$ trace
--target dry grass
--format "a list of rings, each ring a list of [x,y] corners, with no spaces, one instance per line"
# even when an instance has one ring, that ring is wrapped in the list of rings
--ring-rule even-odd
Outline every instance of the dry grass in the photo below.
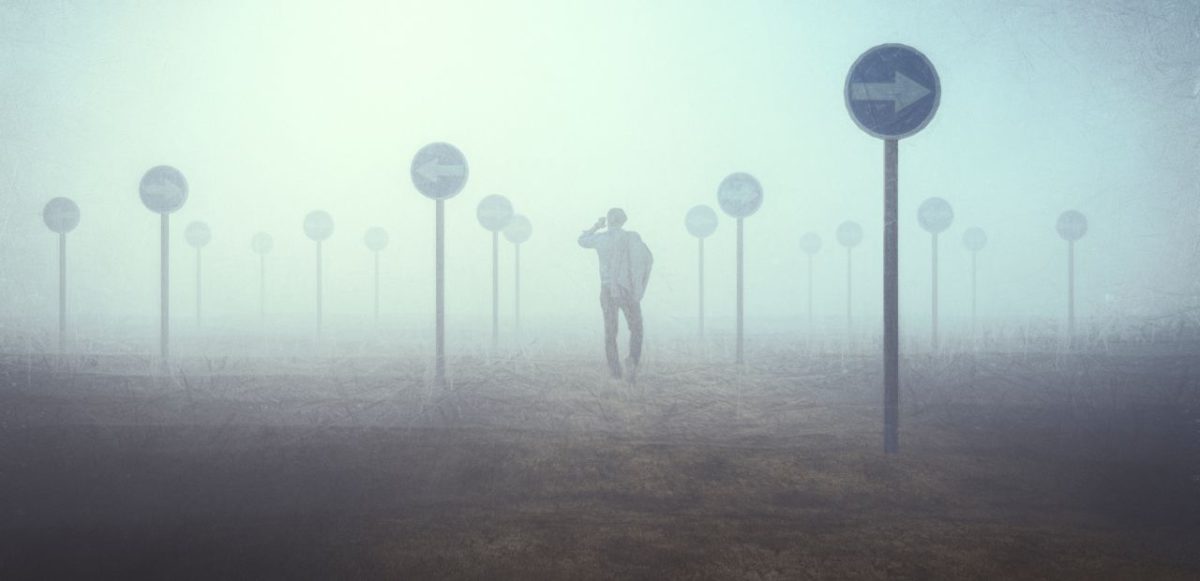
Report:
[[[1192,481],[1200,439],[1191,426],[1200,412],[1200,360],[1176,353],[949,353],[909,357],[904,368],[903,454],[890,458],[879,453],[880,377],[873,357],[759,350],[744,371],[714,364],[698,354],[669,354],[649,361],[637,386],[604,380],[599,360],[533,353],[498,360],[459,358],[450,387],[430,388],[423,360],[352,357],[293,361],[236,359],[187,361],[171,380],[127,371],[142,362],[93,360],[7,362],[0,370],[3,535],[0,568],[41,576],[88,573],[153,577],[632,578],[832,579],[853,578],[1188,579],[1199,575],[1200,486]]]

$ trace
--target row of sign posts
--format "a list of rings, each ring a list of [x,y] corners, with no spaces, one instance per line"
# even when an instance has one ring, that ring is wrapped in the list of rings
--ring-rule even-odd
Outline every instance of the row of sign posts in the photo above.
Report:
[[[883,196],[883,272],[884,452],[895,453],[899,448],[898,190],[899,140],[918,133],[931,121],[940,103],[941,83],[931,62],[917,50],[901,44],[885,44],[867,50],[852,65],[845,81],[844,98],[848,113],[861,130],[884,141]],[[414,186],[423,195],[435,201],[435,383],[441,386],[445,382],[444,271],[444,202],[461,192],[470,173],[464,155],[448,143],[432,143],[418,150],[409,169]],[[161,357],[164,364],[169,359],[169,215],[184,206],[189,187],[182,173],[169,166],[156,166],[145,173],[138,188],[143,204],[161,217]],[[756,178],[745,172],[728,175],[717,189],[718,204],[725,213],[737,220],[737,318],[736,363],[744,363],[744,219],[754,214],[763,204],[763,188]],[[507,199],[493,195],[482,200],[476,214],[482,226],[493,234],[493,345],[498,337],[498,234],[501,230],[516,245],[515,308],[519,322],[519,246],[530,234],[529,220],[517,220]],[[931,234],[932,260],[932,334],[935,348],[938,340],[937,287],[938,236],[953,222],[953,210],[947,201],[933,197],[922,204],[918,216],[921,227]],[[45,223],[60,236],[60,335],[65,335],[65,236],[79,221],[78,206],[64,198],[55,198],[45,210]],[[1059,217],[1057,231],[1068,243],[1068,333],[1074,335],[1074,243],[1086,233],[1087,223],[1082,214],[1070,210]],[[716,229],[716,213],[704,205],[690,209],[685,220],[688,231],[699,239],[699,326],[703,335],[704,304],[703,241]],[[317,330],[320,335],[322,314],[321,243],[333,233],[333,220],[326,212],[314,211],[305,218],[304,231],[316,244]],[[837,238],[847,249],[847,325],[851,322],[850,252],[862,239],[861,227],[850,221],[838,227]],[[187,239],[197,252],[197,322],[200,318],[200,250],[212,237],[206,225],[187,231]],[[975,313],[975,254],[986,244],[986,234],[974,228],[964,233],[964,242],[972,252],[972,320]],[[378,317],[378,253],[387,243],[386,231],[373,229],[367,233],[366,244],[375,254],[375,312]],[[260,265],[260,312],[265,294],[265,255],[272,245],[269,235],[258,234],[251,245],[264,261]],[[809,319],[812,315],[812,281],[811,256],[820,249],[820,237],[804,237],[801,248],[809,257]]]

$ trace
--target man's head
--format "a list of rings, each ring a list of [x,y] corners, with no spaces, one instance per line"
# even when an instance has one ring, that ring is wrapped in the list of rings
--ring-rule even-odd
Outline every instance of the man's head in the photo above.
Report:
[[[619,228],[623,226],[627,219],[625,212],[619,208],[612,208],[607,213],[606,219],[608,227],[613,228]]]

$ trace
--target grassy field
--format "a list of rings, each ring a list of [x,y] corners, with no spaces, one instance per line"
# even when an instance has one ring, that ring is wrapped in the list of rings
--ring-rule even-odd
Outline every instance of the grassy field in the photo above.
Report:
[[[1200,360],[1187,350],[1115,346],[1092,352],[966,352],[908,357],[903,366],[901,455],[881,454],[879,369],[877,358],[813,352],[757,351],[742,373],[690,353],[650,360],[637,386],[607,381],[594,354],[455,360],[453,385],[431,389],[421,360],[362,357],[185,360],[170,379],[154,375],[151,362],[134,358],[7,356],[0,371],[0,570],[2,578],[141,578],[792,579],[1196,579],[1200,569]]]

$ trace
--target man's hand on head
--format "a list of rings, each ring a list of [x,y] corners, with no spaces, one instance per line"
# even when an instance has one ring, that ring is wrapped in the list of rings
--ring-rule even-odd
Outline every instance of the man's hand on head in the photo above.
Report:
[[[597,221],[593,226],[591,230],[594,232],[601,229],[605,227],[606,221],[606,217],[600,217]]]

